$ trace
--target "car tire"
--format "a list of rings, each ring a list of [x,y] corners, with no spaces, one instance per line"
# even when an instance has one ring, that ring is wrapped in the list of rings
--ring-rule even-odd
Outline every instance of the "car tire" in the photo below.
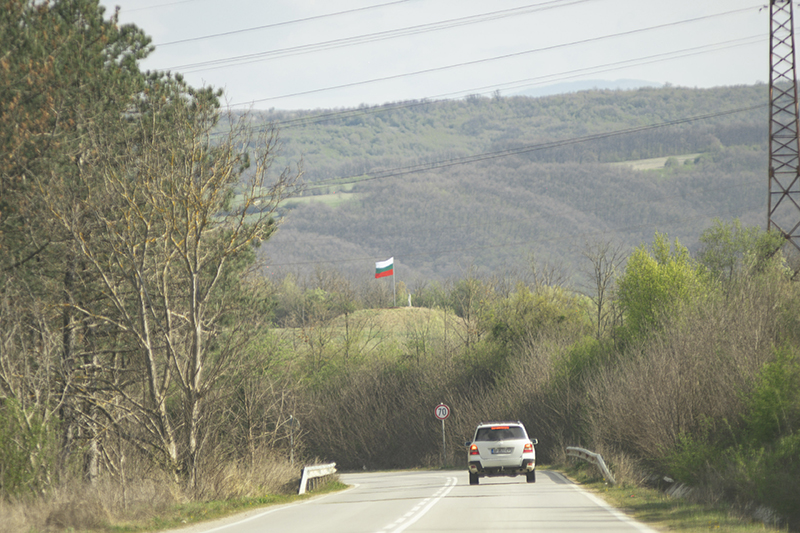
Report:
[[[469,476],[469,481],[470,485],[478,485],[479,483],[479,475],[470,473]]]
[[[535,470],[530,472],[526,473],[526,479],[527,483],[535,483],[536,479],[536,474]]]

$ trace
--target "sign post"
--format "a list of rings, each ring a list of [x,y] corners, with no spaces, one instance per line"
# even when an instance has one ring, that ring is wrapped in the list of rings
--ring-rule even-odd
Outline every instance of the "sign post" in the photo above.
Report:
[[[446,450],[445,427],[445,420],[449,417],[450,413],[450,409],[445,403],[441,403],[435,407],[435,415],[437,419],[441,420],[442,424],[442,466],[445,467],[446,465]]]

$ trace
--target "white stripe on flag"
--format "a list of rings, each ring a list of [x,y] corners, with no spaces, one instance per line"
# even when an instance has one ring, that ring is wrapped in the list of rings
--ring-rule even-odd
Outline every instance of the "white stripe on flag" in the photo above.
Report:
[[[392,257],[388,259],[388,260],[380,262],[376,262],[376,269],[382,269],[393,265],[393,257]]]

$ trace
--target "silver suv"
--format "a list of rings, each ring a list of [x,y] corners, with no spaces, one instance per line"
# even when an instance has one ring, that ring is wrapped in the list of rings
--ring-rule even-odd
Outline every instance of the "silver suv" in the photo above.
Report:
[[[477,485],[480,477],[508,476],[514,477],[525,473],[528,484],[535,482],[535,450],[534,446],[538,443],[537,439],[530,439],[522,423],[517,421],[514,422],[492,422],[480,423],[477,427],[472,441],[465,444],[469,447],[467,460],[470,484]]]

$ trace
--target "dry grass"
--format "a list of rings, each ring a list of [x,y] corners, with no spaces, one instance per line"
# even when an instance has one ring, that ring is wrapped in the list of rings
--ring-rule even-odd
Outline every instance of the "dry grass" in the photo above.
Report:
[[[81,483],[69,483],[53,491],[49,498],[21,500],[0,503],[0,533],[18,533],[30,531],[101,530],[105,529],[111,524],[146,522],[164,512],[177,502],[176,494],[166,489],[169,484],[152,480],[141,480],[127,484],[126,488],[112,481],[101,481],[94,487]]]
[[[110,479],[103,480],[93,486],[77,482],[69,483],[55,490],[46,498],[10,501],[0,500],[0,533],[19,533],[35,531],[81,531],[146,530],[224,515],[238,509],[267,504],[296,492],[300,469],[291,466],[285,458],[264,453],[256,464],[227,464],[208,470],[202,478],[204,482],[192,496],[171,484],[167,478],[154,472],[149,479],[129,480],[124,486]]]
[[[252,463],[248,462],[228,463],[220,466],[215,464],[207,465],[205,475],[201,476],[202,484],[198,487],[195,499],[206,500],[222,500],[234,498],[247,498],[260,496],[264,494],[285,494],[296,488],[296,484],[299,483],[299,467],[292,466],[285,457],[276,455],[267,450],[260,450],[255,454],[258,459]]]
[[[706,503],[693,498],[683,497],[672,497],[659,490],[645,487],[640,484],[627,481],[611,486],[605,483],[594,467],[586,463],[579,462],[566,467],[565,471],[568,476],[601,497],[614,507],[659,531],[680,531],[688,533],[697,533],[711,531],[723,533],[743,533],[787,531],[786,528],[762,523],[753,515],[724,502]],[[628,477],[615,470],[615,476],[619,478]],[[638,477],[635,473],[631,479]]]
[[[400,335],[405,334],[410,326],[417,325],[429,325],[433,334],[440,336],[444,334],[444,327],[445,313],[440,309],[433,309],[421,307],[409,307],[405,306],[386,309],[365,309],[353,312],[348,320],[355,321],[361,320],[367,322],[373,327],[381,331],[386,335]],[[449,312],[447,316],[447,328],[458,328],[463,329],[463,321]],[[345,318],[341,315],[333,323],[335,327],[343,331],[345,327]]]

